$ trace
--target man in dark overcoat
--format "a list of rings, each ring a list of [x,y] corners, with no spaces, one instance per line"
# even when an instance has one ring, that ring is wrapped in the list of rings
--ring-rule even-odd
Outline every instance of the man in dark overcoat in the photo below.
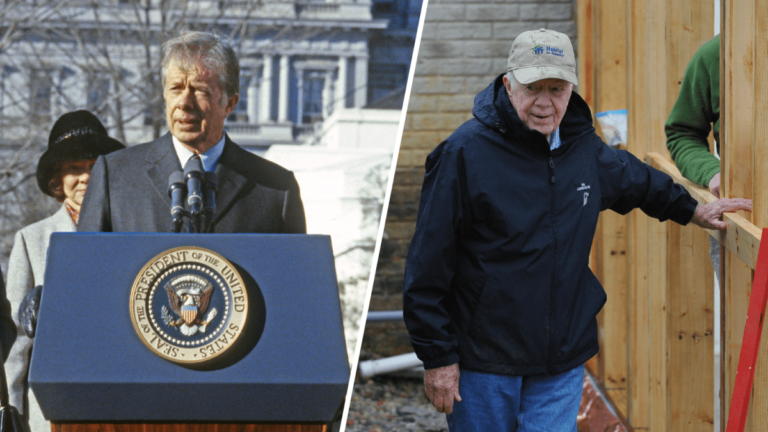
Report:
[[[205,171],[216,172],[218,179],[218,192],[216,198],[215,231],[221,233],[306,233],[305,216],[298,185],[292,172],[247,151],[235,144],[223,131],[224,121],[234,110],[239,100],[239,64],[233,49],[212,34],[190,31],[163,44],[162,81],[169,132],[156,140],[99,158],[94,166],[80,216],[78,231],[131,232],[171,232],[171,200],[167,192],[170,174],[179,170],[193,157],[200,156]]]

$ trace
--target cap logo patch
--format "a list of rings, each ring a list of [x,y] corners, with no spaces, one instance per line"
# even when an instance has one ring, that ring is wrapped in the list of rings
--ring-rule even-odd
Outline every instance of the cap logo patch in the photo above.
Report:
[[[549,54],[554,55],[560,57],[564,57],[564,53],[562,49],[554,47],[548,46],[546,46],[546,54]]]
[[[544,47],[540,45],[537,45],[532,48],[533,54],[538,55],[543,54],[545,50],[544,51]]]

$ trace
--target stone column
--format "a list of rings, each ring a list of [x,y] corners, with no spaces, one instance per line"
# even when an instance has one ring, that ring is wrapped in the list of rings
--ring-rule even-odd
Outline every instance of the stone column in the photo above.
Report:
[[[298,82],[297,81],[298,99],[297,116],[296,125],[303,125],[303,109],[304,91],[303,87],[304,83],[304,70],[297,70]]]
[[[368,57],[355,57],[355,107],[362,107],[366,105],[367,101],[367,85],[368,63]]]
[[[348,58],[340,55],[338,65],[338,74],[335,89],[335,110],[337,111],[346,107],[347,76],[347,68]]]
[[[63,104],[61,100],[61,96],[58,92],[62,87],[62,83],[64,79],[64,73],[63,69],[56,69],[51,73],[52,77],[51,100],[51,118],[55,120],[59,117],[60,113],[63,114]],[[106,119],[99,119],[105,122],[106,122]]]
[[[333,104],[332,106],[333,96],[332,71],[325,71],[323,80],[322,103],[321,114],[322,112],[323,119],[328,118],[331,114],[333,110]]]
[[[265,54],[263,58],[262,77],[260,89],[259,123],[266,123],[270,122],[271,110],[272,77],[272,56]]]
[[[259,91],[259,79],[256,73],[252,73],[249,80],[249,84],[247,90],[247,111],[248,123],[255,124],[259,122],[258,114],[259,112],[259,101],[258,97]]]
[[[283,54],[280,58],[279,83],[278,119],[278,123],[287,123],[288,119],[289,91],[288,87],[289,83],[289,57]]]

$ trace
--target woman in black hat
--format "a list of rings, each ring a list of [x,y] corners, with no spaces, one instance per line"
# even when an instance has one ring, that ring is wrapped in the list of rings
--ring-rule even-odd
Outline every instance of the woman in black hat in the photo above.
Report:
[[[124,148],[123,144],[107,135],[107,131],[97,117],[88,111],[82,110],[63,114],[55,123],[50,133],[47,150],[40,158],[36,174],[38,185],[43,192],[63,203],[61,209],[52,216],[22,229],[16,234],[9,262],[7,290],[18,331],[18,335],[5,365],[11,405],[17,407],[27,421],[31,431],[50,430],[50,425],[44,418],[32,392],[28,390],[27,376],[33,341],[25,332],[16,315],[20,304],[28,293],[42,284],[50,235],[54,232],[76,232],[80,209],[87,186],[91,170],[97,157]]]

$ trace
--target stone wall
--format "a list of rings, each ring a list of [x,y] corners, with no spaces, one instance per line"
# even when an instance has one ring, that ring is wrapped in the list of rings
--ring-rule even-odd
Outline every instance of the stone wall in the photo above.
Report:
[[[542,0],[538,1],[484,0],[430,0],[428,7],[397,166],[371,300],[370,310],[394,310],[402,308],[402,289],[404,266],[410,240],[414,232],[425,159],[429,152],[466,120],[470,118],[475,95],[489,84],[497,75],[505,72],[509,49],[514,38],[523,31],[544,28],[560,31],[568,35],[576,49],[576,0]],[[372,323],[365,326],[364,347],[367,353],[385,356],[413,351],[403,323]]]

